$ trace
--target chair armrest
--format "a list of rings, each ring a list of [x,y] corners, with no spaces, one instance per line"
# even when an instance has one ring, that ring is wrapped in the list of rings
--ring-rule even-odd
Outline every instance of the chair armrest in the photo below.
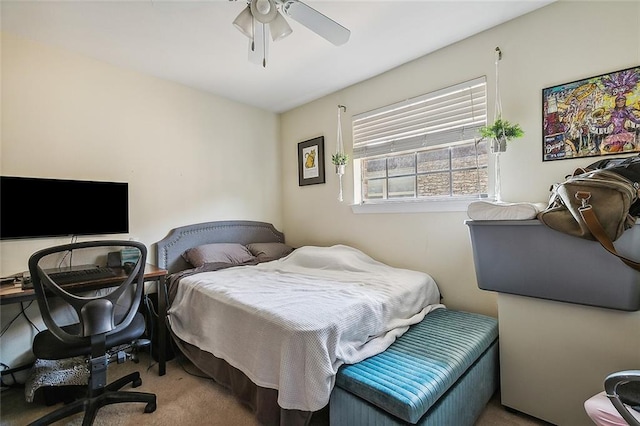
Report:
[[[628,370],[624,371],[613,373],[606,377],[604,384],[606,394],[616,409],[624,419],[630,426],[640,426],[640,422],[631,414],[620,398],[619,391],[619,387],[625,384],[633,382],[640,382],[640,370]]]

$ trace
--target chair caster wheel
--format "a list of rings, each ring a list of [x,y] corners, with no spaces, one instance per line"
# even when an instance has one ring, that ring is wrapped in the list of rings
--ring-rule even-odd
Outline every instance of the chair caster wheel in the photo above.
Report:
[[[142,381],[141,378],[136,378],[132,383],[132,387],[134,388],[138,387],[142,385]]]
[[[154,402],[152,403],[148,403],[145,407],[144,412],[147,413],[151,413],[155,411],[156,409],[156,403]]]

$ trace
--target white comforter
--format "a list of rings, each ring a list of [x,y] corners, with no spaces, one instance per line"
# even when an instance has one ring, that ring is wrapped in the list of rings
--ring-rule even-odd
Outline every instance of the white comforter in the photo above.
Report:
[[[331,247],[301,247],[285,258],[252,266],[240,266],[213,272],[205,272],[182,278],[169,313],[170,324],[175,334],[183,340],[225,360],[242,371],[257,385],[279,390],[278,402],[281,408],[315,411],[325,406],[328,402],[338,368],[344,363],[351,364],[383,351],[412,324],[421,321],[427,312],[439,306],[439,291],[433,279],[425,273],[390,267],[374,260],[355,248],[339,245]]]

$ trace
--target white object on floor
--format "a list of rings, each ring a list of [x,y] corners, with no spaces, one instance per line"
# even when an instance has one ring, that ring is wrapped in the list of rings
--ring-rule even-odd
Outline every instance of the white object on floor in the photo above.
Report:
[[[599,426],[627,426],[627,422],[622,417],[606,395],[604,391],[591,397],[584,403],[585,411],[594,423]],[[640,421],[640,413],[634,410],[629,407],[629,412]]]
[[[547,203],[535,203],[525,202],[511,203],[501,202],[477,201],[469,204],[467,211],[468,217],[473,220],[524,220],[535,219],[538,213],[547,207]]]

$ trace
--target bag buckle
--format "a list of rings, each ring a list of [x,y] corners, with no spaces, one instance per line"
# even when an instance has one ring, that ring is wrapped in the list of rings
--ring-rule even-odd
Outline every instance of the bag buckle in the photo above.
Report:
[[[591,207],[588,203],[590,199],[591,195],[591,193],[590,192],[582,191],[577,191],[574,196],[577,200],[581,202],[581,207],[584,208]]]

